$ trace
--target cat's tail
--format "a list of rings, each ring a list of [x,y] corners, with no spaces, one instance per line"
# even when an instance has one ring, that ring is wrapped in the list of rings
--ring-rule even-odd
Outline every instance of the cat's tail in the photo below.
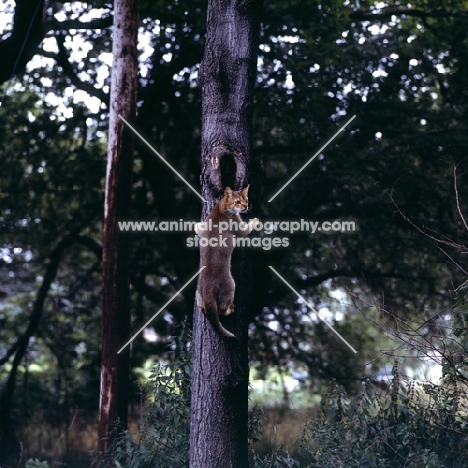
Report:
[[[219,316],[216,304],[205,304],[204,308],[202,309],[213,328],[218,334],[227,338],[233,339],[239,341],[237,337],[226,329],[224,328],[219,319]]]

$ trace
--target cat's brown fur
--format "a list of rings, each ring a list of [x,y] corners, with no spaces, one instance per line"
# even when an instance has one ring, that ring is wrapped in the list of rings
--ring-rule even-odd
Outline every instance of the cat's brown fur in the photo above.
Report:
[[[220,234],[219,223],[232,220],[239,224],[243,223],[240,214],[248,211],[248,192],[249,186],[240,191],[234,191],[228,187],[224,190],[224,196],[211,212],[205,221],[207,226],[211,219],[212,230],[204,229],[202,223],[197,223],[195,230],[198,235],[214,242],[217,246],[201,246],[201,261],[204,268],[199,277],[196,297],[198,306],[200,307],[215,330],[222,336],[237,339],[233,334],[224,328],[219,319],[220,315],[227,316],[234,312],[234,302],[235,283],[231,273],[231,257],[235,245],[234,236],[248,236],[259,221],[256,217],[248,223],[246,230],[225,230]],[[224,242],[220,243],[220,235]]]

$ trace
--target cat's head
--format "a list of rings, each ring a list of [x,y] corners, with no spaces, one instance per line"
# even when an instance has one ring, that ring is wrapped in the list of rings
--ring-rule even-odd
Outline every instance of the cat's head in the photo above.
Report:
[[[249,185],[243,189],[239,191],[233,191],[230,187],[226,187],[224,192],[224,196],[219,203],[221,212],[223,212],[229,215],[236,215],[240,213],[245,213],[248,209],[248,195]]]

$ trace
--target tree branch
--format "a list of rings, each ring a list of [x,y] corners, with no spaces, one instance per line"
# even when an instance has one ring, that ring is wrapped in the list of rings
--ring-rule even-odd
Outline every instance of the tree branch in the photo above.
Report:
[[[0,83],[3,83],[23,71],[26,65],[35,54],[39,45],[43,39],[42,20],[42,13],[44,6],[44,0],[16,0],[16,4],[13,29],[10,36],[6,39],[0,42],[0,56],[2,59],[2,65],[0,68]]]
[[[90,95],[96,97],[107,106],[109,102],[109,95],[92,85],[79,79],[74,68],[72,63],[69,60],[68,52],[64,44],[64,36],[59,34],[56,38],[59,50],[58,54],[49,55],[56,60],[58,65],[62,68],[64,73],[75,87],[84,91]]]
[[[0,360],[0,366],[5,364],[15,352],[18,347],[19,343],[19,338],[13,345],[5,354]]]
[[[308,277],[302,280],[301,286],[317,286],[329,279],[341,278],[361,278],[365,280],[368,278],[370,279],[393,278],[403,278],[405,275],[393,272],[370,271],[359,269],[354,270],[340,269],[332,270],[312,277]]]
[[[114,16],[110,15],[103,18],[99,18],[86,22],[76,19],[61,21],[56,20],[55,18],[48,21],[44,24],[44,32],[47,33],[53,31],[61,31],[59,32],[68,31],[71,29],[82,30],[93,30],[106,29],[112,26],[113,18]]]
[[[16,0],[16,4],[12,30],[11,35],[4,40],[0,42],[0,57],[2,57],[2,67],[0,67],[0,84],[23,72],[27,64],[34,56],[38,51],[38,47],[48,32],[59,31],[63,32],[72,29],[82,30],[87,29],[105,29],[111,26],[113,19],[112,15],[92,20],[88,22],[84,22],[78,19],[59,21],[53,18],[43,23],[44,0]],[[105,102],[107,101],[99,96],[95,96]],[[96,95],[81,87],[92,95]]]
[[[360,21],[369,20],[380,20],[388,18],[392,16],[407,16],[416,17],[424,19],[429,18],[437,18],[460,17],[467,17],[468,15],[466,12],[450,12],[439,10],[403,9],[390,7],[379,10],[375,10],[357,11],[350,14],[350,18]]]
[[[457,210],[465,228],[468,233],[468,225],[461,209],[460,204],[458,188],[457,183],[457,165],[454,165],[453,171],[454,183],[455,196],[456,200]]]

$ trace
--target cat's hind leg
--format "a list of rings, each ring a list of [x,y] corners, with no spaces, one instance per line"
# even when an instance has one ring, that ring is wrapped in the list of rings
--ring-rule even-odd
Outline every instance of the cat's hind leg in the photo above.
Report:
[[[234,314],[234,292],[235,291],[231,290],[225,299],[219,305],[219,314],[223,316],[227,316],[232,314],[233,312]]]
[[[231,315],[234,311],[235,282],[228,270],[227,275],[228,277],[223,286],[224,286],[223,290],[219,297],[220,301],[219,302],[219,314],[225,316]]]
[[[223,314],[221,315],[226,316],[227,316],[233,313],[234,313],[234,308],[235,308],[234,304],[231,304],[231,306],[227,308]]]

